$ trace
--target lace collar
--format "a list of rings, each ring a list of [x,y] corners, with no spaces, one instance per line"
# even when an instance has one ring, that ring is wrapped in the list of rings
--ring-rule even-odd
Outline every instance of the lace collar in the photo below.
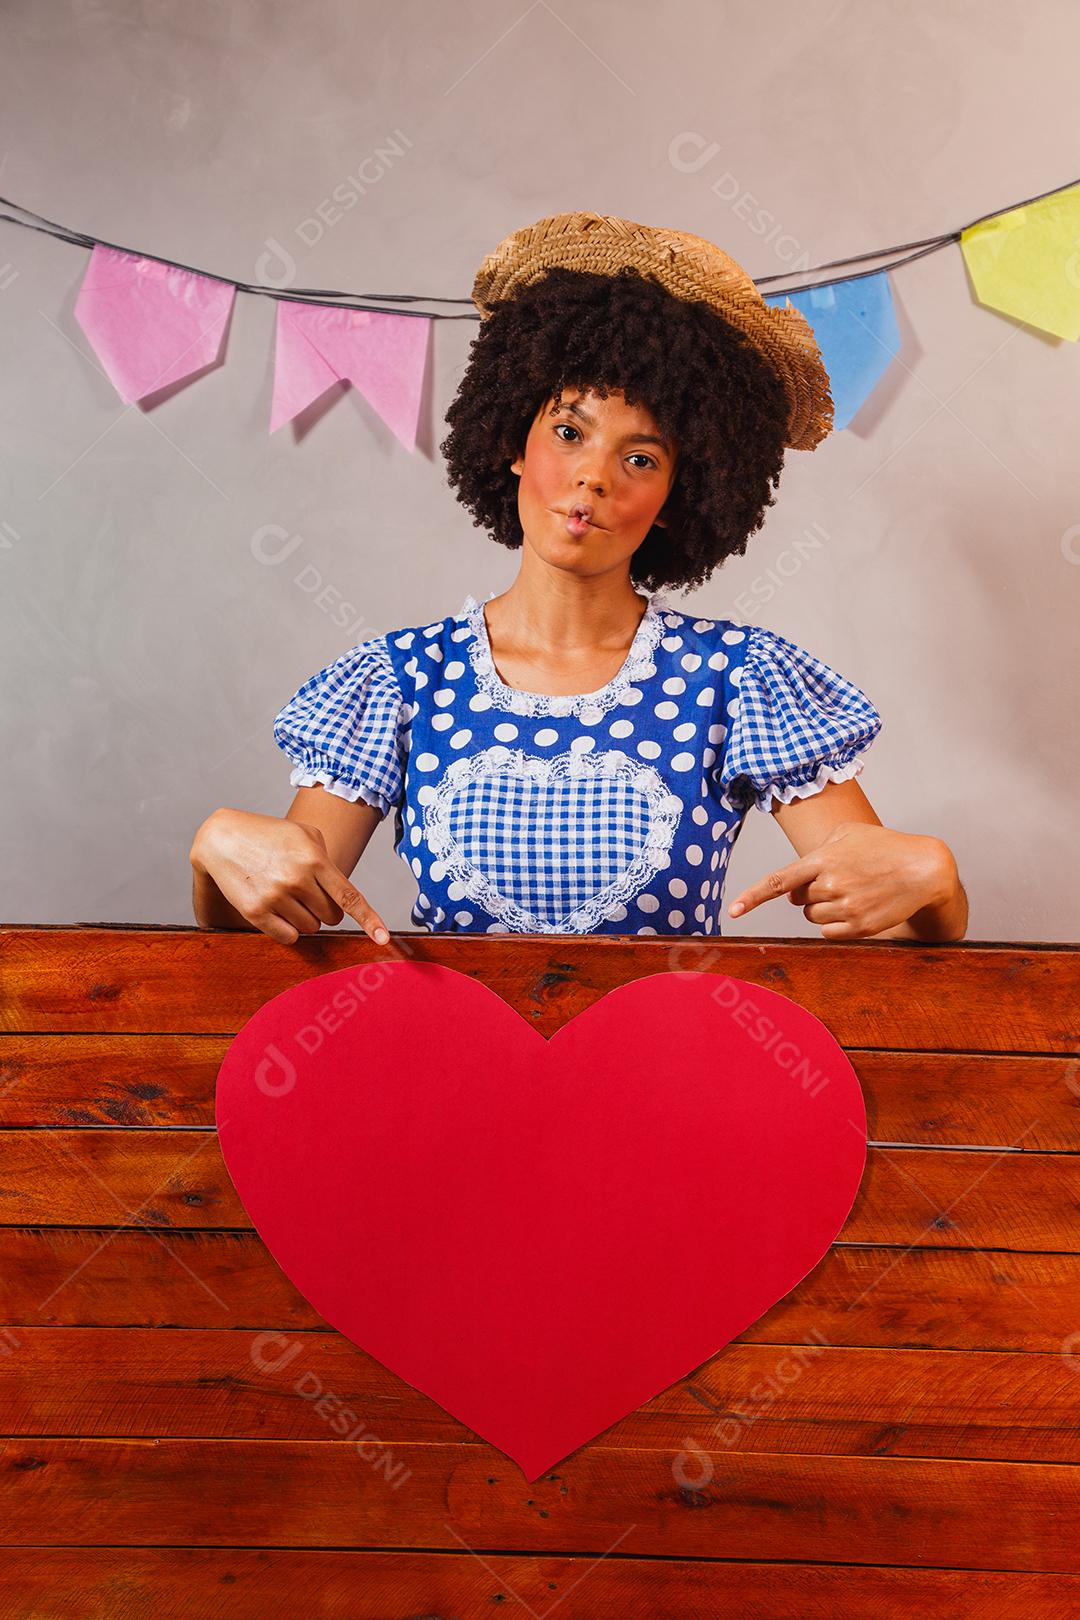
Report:
[[[540,694],[513,688],[503,682],[494,665],[482,604],[469,594],[456,617],[466,621],[471,632],[467,648],[478,690],[486,695],[494,706],[517,714],[562,716],[579,715],[586,710],[604,713],[616,705],[633,682],[655,672],[652,654],[664,631],[663,613],[677,611],[661,591],[647,594],[647,605],[623,665],[605,685],[591,692],[580,694]]]

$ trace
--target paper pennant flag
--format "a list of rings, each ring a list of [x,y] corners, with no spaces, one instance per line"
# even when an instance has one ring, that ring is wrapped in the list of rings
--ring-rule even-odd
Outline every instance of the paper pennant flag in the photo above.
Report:
[[[866,1115],[858,1076],[827,1027],[797,1002],[757,984],[703,972],[658,972],[614,988],[546,1039],[486,984],[440,964],[394,960],[363,963],[301,981],[262,1006],[230,1044],[217,1078],[215,1118],[225,1165],[248,1215],[270,1253],[324,1320],[520,1465],[529,1481],[702,1365],[800,1283],[824,1256],[851,1212],[866,1161]],[[400,1393],[387,1389],[384,1415],[404,1406]]]
[[[274,432],[338,381],[348,381],[357,387],[408,451],[414,451],[431,318],[278,301],[275,374],[270,433]]]
[[[978,302],[1059,337],[1075,342],[1080,334],[1080,185],[975,225],[961,232],[961,247]]]
[[[848,281],[781,295],[765,296],[765,303],[781,309],[787,299],[806,317],[814,332],[829,377],[834,404],[833,426],[838,430],[846,427],[872,392],[899,351],[900,340],[888,274],[883,272]]]
[[[73,311],[121,398],[129,404],[202,371],[218,360],[235,294],[234,284],[96,243]]]

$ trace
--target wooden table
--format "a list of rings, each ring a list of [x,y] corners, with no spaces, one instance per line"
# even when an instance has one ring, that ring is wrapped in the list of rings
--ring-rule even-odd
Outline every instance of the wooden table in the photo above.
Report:
[[[3,967],[0,1378],[4,1437],[0,1512],[0,1615],[71,1620],[185,1617],[472,1617],[506,1611],[570,1617],[1078,1615],[1080,1600],[1080,946],[394,934],[388,947],[331,930],[287,948],[257,934],[157,928],[0,928]],[[677,967],[729,974],[792,997],[822,1019],[846,1050],[865,1089],[870,1143],[865,1177],[842,1235],[803,1283],[703,1367],[530,1485],[512,1462],[327,1326],[281,1273],[252,1229],[220,1159],[214,1124],[214,1078],[232,1034],[268,998],[309,975],[401,954],[481,977],[546,1036],[617,983]],[[342,1438],[327,1414],[347,1409],[366,1439]]]

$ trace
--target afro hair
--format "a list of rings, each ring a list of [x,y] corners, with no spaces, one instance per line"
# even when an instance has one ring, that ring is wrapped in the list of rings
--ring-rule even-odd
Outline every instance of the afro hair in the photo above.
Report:
[[[554,267],[494,307],[472,344],[467,368],[445,418],[451,430],[440,447],[456,497],[495,541],[515,550],[524,542],[518,510],[519,480],[509,466],[523,452],[530,426],[549,397],[560,404],[562,390],[621,391],[628,405],[645,407],[677,448],[676,474],[663,510],[666,524],[654,524],[630,559],[630,580],[645,591],[698,586],[729,556],[744,554],[749,537],[761,527],[780,477],[786,444],[788,404],[782,382],[764,357],[704,301],[678,299],[652,278],[626,266],[611,275]]]

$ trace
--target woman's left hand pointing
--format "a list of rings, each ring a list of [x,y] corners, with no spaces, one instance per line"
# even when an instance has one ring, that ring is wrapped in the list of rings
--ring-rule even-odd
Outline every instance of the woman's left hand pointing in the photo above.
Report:
[[[821,845],[792,862],[773,871],[738,895],[728,908],[730,916],[744,915],[764,902],[786,893],[791,903],[801,906],[808,920],[819,925],[825,938],[855,938],[873,935],[902,923],[923,907],[941,901],[950,891],[948,875],[952,854],[943,841],[931,836],[904,833],[875,823],[840,822]]]

